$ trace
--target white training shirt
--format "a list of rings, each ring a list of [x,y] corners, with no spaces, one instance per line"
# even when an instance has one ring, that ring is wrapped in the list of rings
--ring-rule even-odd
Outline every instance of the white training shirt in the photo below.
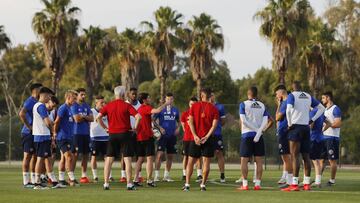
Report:
[[[136,111],[140,108],[141,105],[139,101],[137,99],[137,103],[135,105],[133,104],[128,100],[126,102],[130,104],[134,107]],[[136,120],[134,116],[130,116],[130,120],[131,128],[134,128],[135,126],[135,124]]]
[[[33,110],[33,117],[32,132],[34,136],[50,136],[50,132],[49,128],[48,128],[38,110],[39,106],[43,105],[42,108],[45,108],[47,116],[48,116],[46,107],[44,106],[46,105],[40,102],[38,102],[34,105]],[[45,116],[44,114],[43,116]]]
[[[245,114],[245,117],[246,121],[242,120],[241,131],[242,133],[242,137],[250,137],[255,136],[256,132],[255,130],[259,129],[261,127],[263,120],[264,116],[268,116],[265,105],[261,102],[254,99],[252,100],[248,100],[241,103],[240,102],[239,108],[239,112],[240,116]],[[255,128],[257,129],[252,129]]]
[[[340,108],[336,105],[335,104],[330,107],[331,108],[326,108],[325,112],[324,113],[325,118],[331,123],[333,123],[334,122],[336,118],[341,118],[341,112]],[[330,127],[325,131],[324,130],[323,135],[333,137],[340,137],[340,128],[334,128]]]
[[[286,115],[288,120],[291,125],[295,124],[302,125],[309,125],[310,117],[309,113],[311,109],[317,107],[320,103],[309,94],[305,92],[295,91],[288,95],[287,102],[287,108],[291,108],[292,110],[290,116]]]
[[[108,141],[109,136],[108,134],[102,126],[95,120],[94,121],[90,123],[90,136],[92,140],[97,141]],[[94,108],[91,109],[91,110],[94,117],[95,118],[98,116],[99,112]],[[106,116],[104,116],[103,115],[102,120],[107,127],[108,125],[108,121]]]

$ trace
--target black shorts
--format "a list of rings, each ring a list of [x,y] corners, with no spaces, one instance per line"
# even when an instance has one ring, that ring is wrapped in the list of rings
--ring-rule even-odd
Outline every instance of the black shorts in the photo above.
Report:
[[[46,158],[51,157],[51,140],[45,140],[47,141],[38,142],[34,142],[35,144],[36,149],[36,153],[37,157]]]
[[[204,144],[198,145],[195,144],[195,141],[191,141],[189,149],[189,156],[192,157],[196,158],[200,158],[201,156],[210,158],[213,157],[214,157],[214,138],[215,137],[211,136],[209,138]]]
[[[182,155],[185,156],[189,156],[190,150],[190,145],[192,141],[183,141],[183,146]]]
[[[121,153],[124,157],[130,157],[134,156],[135,147],[133,144],[132,137],[130,133],[128,132],[124,133],[112,134],[109,135],[109,140],[107,144],[107,156],[110,157],[116,157],[116,158],[120,157]]]
[[[310,154],[310,159],[312,160],[316,160],[323,159],[326,151],[325,148],[324,143],[323,141],[319,142],[318,142],[314,140],[315,141],[311,141]]]
[[[326,150],[325,157],[326,158],[329,160],[338,160],[339,158],[339,144],[340,144],[338,139],[336,138],[329,138],[324,140],[325,150]]]
[[[293,125],[292,125],[288,132],[288,137],[289,141],[298,142],[300,142],[300,153],[310,153],[310,147],[311,143],[310,138],[310,127],[307,125],[299,125],[295,124]]]
[[[37,152],[35,151],[34,136],[31,134],[22,134],[22,142],[23,152],[31,154],[35,154]]]
[[[259,141],[256,143],[253,141],[254,137],[247,137],[241,139],[240,150],[240,156],[243,157],[262,156],[266,155],[265,154],[265,146],[264,142],[263,137],[260,137]]]
[[[64,153],[69,152],[67,151],[73,152],[71,151],[73,148],[73,144],[72,140],[68,139],[60,139],[62,140],[57,140],[57,145],[61,152]]]
[[[90,151],[90,135],[85,135],[75,134],[73,137],[73,153],[86,154],[88,154]]]
[[[91,143],[91,155],[94,156],[100,156],[98,155],[106,156],[107,152],[107,141],[98,141],[92,140]]]
[[[214,136],[214,149],[219,151],[223,151],[224,149],[223,140],[222,135],[217,135],[219,136]]]
[[[177,152],[175,145],[176,145],[177,140],[176,136],[170,136],[164,135],[159,139],[158,144],[157,151],[166,151],[167,154],[176,154]]]
[[[277,139],[278,137],[279,150],[279,154],[282,155],[290,154],[289,145],[289,141],[286,135],[280,134],[279,133]]]
[[[153,156],[155,155],[155,148],[154,139],[152,138],[148,139],[150,140],[142,141],[137,141],[136,148],[136,154],[138,157]]]

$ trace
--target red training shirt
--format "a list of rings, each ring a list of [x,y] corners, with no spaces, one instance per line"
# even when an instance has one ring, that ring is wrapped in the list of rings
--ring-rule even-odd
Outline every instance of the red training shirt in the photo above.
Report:
[[[152,136],[153,138],[153,134],[151,122],[152,122],[151,118],[152,114],[151,113],[152,109],[153,109],[151,105],[142,104],[139,108],[138,111],[142,118],[137,129],[137,141],[144,141],[149,140]]]
[[[130,104],[127,103],[120,99],[115,100],[110,102],[102,108],[100,112],[103,116],[107,116],[108,120],[109,128],[109,134],[113,134],[124,133],[128,132],[131,128],[130,121],[130,116],[134,116],[138,113],[137,112],[134,107]]]
[[[189,115],[193,117],[193,121],[196,133],[199,138],[205,137],[206,135],[209,131],[211,129],[213,120],[218,120],[219,118],[219,113],[215,106],[211,103],[207,102],[196,102],[198,103],[194,103],[190,109]]]
[[[187,110],[186,111],[182,113],[180,120],[180,121],[185,124],[184,125],[185,129],[184,130],[183,141],[193,141],[194,139],[193,135],[192,135],[190,127],[188,123],[189,111],[191,109],[189,109]]]

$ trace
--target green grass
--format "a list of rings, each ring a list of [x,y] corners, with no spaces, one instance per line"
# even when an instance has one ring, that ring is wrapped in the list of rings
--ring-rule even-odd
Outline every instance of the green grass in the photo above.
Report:
[[[337,177],[337,184],[333,187],[324,187],[320,189],[315,189],[309,192],[304,191],[287,193],[279,191],[276,182],[281,172],[277,170],[270,170],[264,171],[263,185],[264,189],[261,191],[237,191],[234,182],[239,176],[240,170],[230,170],[226,171],[227,179],[227,184],[213,183],[208,183],[207,188],[208,192],[200,192],[197,183],[191,183],[192,187],[190,192],[182,192],[181,188],[183,184],[180,180],[181,170],[173,170],[171,174],[177,181],[173,183],[159,183],[157,188],[151,188],[143,187],[136,191],[125,191],[125,184],[117,183],[111,183],[111,190],[103,192],[102,183],[83,185],[77,188],[71,188],[51,190],[36,191],[22,188],[22,180],[20,167],[12,167],[0,166],[0,202],[72,202],[84,202],[88,203],[97,202],[123,202],[127,203],[134,202],[194,202],[198,203],[225,202],[239,202],[256,203],[279,202],[283,203],[288,202],[310,202],[314,203],[322,202],[326,203],[337,202],[360,202],[360,179],[359,170],[340,170]],[[218,177],[218,170],[214,169],[210,174],[210,179],[214,179]],[[120,174],[119,169],[114,169],[113,174]],[[329,178],[328,173],[325,173],[324,182]],[[99,170],[99,175],[103,172]]]

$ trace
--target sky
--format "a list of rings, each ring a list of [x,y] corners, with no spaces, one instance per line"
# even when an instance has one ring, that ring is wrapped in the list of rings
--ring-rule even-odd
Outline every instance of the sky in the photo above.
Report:
[[[225,60],[228,65],[233,79],[237,79],[255,73],[258,68],[265,67],[271,67],[271,43],[260,37],[259,32],[260,22],[255,21],[253,17],[255,13],[266,5],[266,0],[163,0],[72,0],[72,5],[80,8],[81,12],[78,16],[81,22],[81,27],[86,28],[91,25],[106,28],[112,26],[116,26],[119,33],[127,27],[140,29],[139,23],[144,20],[153,20],[153,12],[161,6],[169,6],[184,15],[183,21],[186,22],[195,15],[205,12],[217,20],[222,29],[225,39],[225,48],[223,52],[216,54],[216,60]],[[25,44],[38,40],[31,27],[31,21],[35,12],[40,11],[43,7],[39,0],[0,0],[0,25],[5,25],[5,32],[9,35],[13,46],[20,44]],[[328,0],[310,0],[311,5],[314,9],[317,15],[322,15],[328,4]]]

